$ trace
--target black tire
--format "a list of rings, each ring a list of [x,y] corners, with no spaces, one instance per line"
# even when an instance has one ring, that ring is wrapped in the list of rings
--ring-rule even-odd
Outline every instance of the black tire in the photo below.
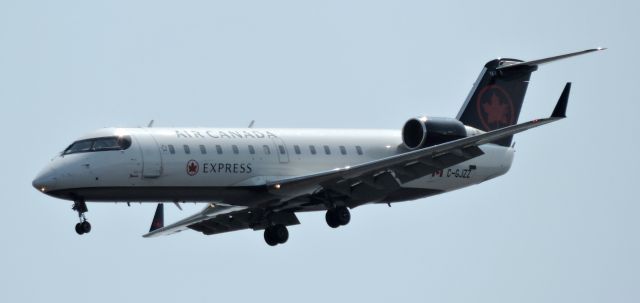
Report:
[[[275,240],[280,244],[284,244],[288,239],[289,235],[288,230],[286,226],[281,224],[279,224],[272,227],[272,233]]]
[[[84,230],[82,229],[82,225],[81,223],[77,223],[75,226],[75,230],[78,235],[80,235],[84,234]]]
[[[339,207],[334,210],[334,215],[336,220],[339,225],[347,225],[350,221],[351,215],[350,217],[350,212],[348,208],[343,206],[344,207]]]
[[[340,226],[340,224],[337,219],[336,217],[335,210],[331,209],[326,212],[325,218],[328,225],[332,228],[336,228]]]
[[[271,227],[267,228],[266,228],[264,232],[264,239],[266,243],[270,246],[274,246],[278,244],[278,242],[273,235],[273,231]]]
[[[87,221],[85,221],[81,223],[81,227],[84,233],[89,233],[91,230],[91,224]]]

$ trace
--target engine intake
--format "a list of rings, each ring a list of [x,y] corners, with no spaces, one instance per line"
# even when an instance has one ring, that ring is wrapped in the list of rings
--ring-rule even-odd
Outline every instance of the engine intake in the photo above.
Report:
[[[466,137],[467,133],[464,124],[457,120],[452,118],[419,117],[410,119],[404,124],[402,131],[402,137],[404,145],[411,150],[439,144]]]

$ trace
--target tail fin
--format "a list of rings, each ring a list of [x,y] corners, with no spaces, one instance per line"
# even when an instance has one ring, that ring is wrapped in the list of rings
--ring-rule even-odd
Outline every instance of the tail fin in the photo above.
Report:
[[[162,203],[159,203],[156,209],[155,214],[153,218],[149,232],[151,232],[160,228],[164,227],[164,212],[163,208],[164,208]]]
[[[597,48],[543,59],[525,62],[517,59],[496,59],[486,63],[457,117],[464,124],[485,131],[489,131],[516,124],[519,116],[528,85],[531,73],[537,70],[538,65],[600,50],[605,48]],[[510,146],[512,140],[511,136],[492,142],[504,146]]]

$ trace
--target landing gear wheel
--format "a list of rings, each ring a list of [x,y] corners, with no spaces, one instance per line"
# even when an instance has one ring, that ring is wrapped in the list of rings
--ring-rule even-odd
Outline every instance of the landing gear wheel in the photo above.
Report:
[[[288,239],[289,233],[288,235],[288,230],[286,226],[281,224],[276,225],[265,228],[264,237],[266,243],[271,246],[274,246],[278,244],[284,244]]]
[[[75,226],[75,230],[78,235],[81,235],[85,233],[83,227],[82,228],[82,223],[77,223]]]
[[[269,229],[265,229],[264,236],[265,242],[270,246],[274,246],[278,244],[278,242],[277,241],[269,231]]]
[[[289,235],[288,230],[286,226],[281,224],[279,224],[272,227],[273,231],[272,231],[275,237],[279,244],[284,244],[288,239]]]
[[[339,222],[338,222],[335,214],[335,210],[331,209],[326,212],[325,218],[328,225],[332,228],[336,228],[340,226]]]
[[[338,223],[343,226],[348,224],[350,221],[350,212],[348,208],[343,206],[344,207],[339,207],[335,209],[335,216]]]
[[[84,222],[80,223],[81,226],[84,233],[89,233],[91,230],[91,224],[87,221],[85,220]]]
[[[347,207],[341,206],[343,207],[338,207],[334,209],[329,209],[325,216],[326,221],[329,226],[333,228],[336,228],[343,225],[347,225],[350,221],[350,212]]]

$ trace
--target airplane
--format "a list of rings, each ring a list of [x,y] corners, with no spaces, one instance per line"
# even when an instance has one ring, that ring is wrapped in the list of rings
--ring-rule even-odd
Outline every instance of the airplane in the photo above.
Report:
[[[299,224],[296,212],[325,211],[326,223],[333,228],[347,225],[351,218],[351,209],[368,204],[388,204],[419,199],[478,184],[505,174],[510,169],[514,156],[513,135],[540,126],[565,118],[571,83],[566,84],[550,116],[518,124],[518,119],[531,75],[542,64],[605,49],[596,48],[532,61],[505,58],[492,60],[485,64],[459,112],[455,118],[421,116],[407,120],[401,129],[297,129],[253,128],[253,121],[249,128],[158,128],[150,127],[142,128],[104,128],[89,133],[79,138],[53,159],[33,180],[32,185],[44,194],[73,202],[72,209],[79,215],[75,230],[79,235],[91,232],[91,224],[86,220],[87,202],[143,202],[158,203],[149,232],[144,237],[167,235],[190,229],[209,235],[248,229],[264,231],[264,240],[271,246],[285,243],[289,237],[288,226]],[[202,211],[172,224],[164,225],[164,203],[174,203],[179,207],[184,202],[207,203]]]

